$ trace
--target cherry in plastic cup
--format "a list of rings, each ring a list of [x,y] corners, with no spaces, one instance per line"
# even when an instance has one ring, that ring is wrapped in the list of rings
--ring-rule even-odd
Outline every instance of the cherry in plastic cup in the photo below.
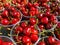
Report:
[[[0,26],[7,27],[11,27],[15,25],[15,24],[20,22],[22,19],[22,14],[19,10],[15,9],[19,12],[20,12],[20,19],[14,24],[4,25],[0,23]],[[5,10],[4,8],[3,12]]]
[[[21,22],[16,24],[17,25],[14,25],[10,33],[11,34],[11,38],[16,42],[16,39],[15,41],[14,36],[16,36],[17,35],[14,29],[15,27],[20,26],[18,25],[22,23],[23,22],[27,22],[25,21],[26,20],[22,21]],[[33,44],[37,43],[40,37],[39,34],[40,30],[38,30],[38,26],[36,26],[36,27],[38,31],[38,40]],[[29,22],[29,21],[28,20],[28,22]]]
[[[12,42],[14,44],[12,45],[16,45],[17,44],[13,41],[14,40],[6,36],[0,36],[0,37],[3,41],[4,42]]]

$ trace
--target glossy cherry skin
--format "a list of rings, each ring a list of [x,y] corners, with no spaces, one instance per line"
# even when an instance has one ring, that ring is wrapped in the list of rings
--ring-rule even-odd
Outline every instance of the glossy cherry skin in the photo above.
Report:
[[[41,20],[42,23],[44,24],[48,24],[48,18],[47,17],[43,17]]]
[[[19,41],[17,42],[22,41],[22,36],[18,36],[17,38],[16,36],[16,40]]]
[[[10,3],[5,3],[4,6],[9,8],[10,7]]]
[[[26,27],[24,30],[24,34],[28,36],[31,34],[31,28],[30,27]]]
[[[32,42],[36,42],[38,39],[38,35],[33,34],[32,33],[30,37],[32,41]]]
[[[2,19],[1,22],[2,25],[8,25],[9,23],[10,22],[6,19]]]
[[[3,43],[2,39],[0,39],[0,45],[4,44]]]
[[[38,35],[38,30],[34,29],[31,29],[31,33],[34,34]]]
[[[13,18],[11,23],[14,24],[16,24],[19,20],[20,19],[14,18]]]
[[[3,42],[3,44],[1,45],[15,45],[11,42]]]
[[[41,41],[41,43],[40,41],[38,45],[46,45],[45,42]]]
[[[29,1],[28,6],[28,7],[32,7],[32,5]]]
[[[23,32],[23,28],[21,26],[17,26],[19,27],[16,27],[16,33],[22,33]]]
[[[30,18],[30,22],[32,25],[36,24],[36,19],[34,18]]]
[[[31,40],[28,36],[24,36],[22,40],[24,44],[25,43],[26,45],[26,43],[30,43],[31,41]]]
[[[39,14],[38,17],[39,19],[43,18],[43,14]]]
[[[41,32],[44,28],[44,25],[40,24],[42,25],[39,25],[39,27],[41,30]]]
[[[51,44],[55,42],[55,41],[54,37],[50,36],[48,38],[49,43]]]
[[[35,11],[35,7],[31,7],[30,9],[31,11]]]
[[[22,22],[21,25],[22,28],[28,27],[27,26],[26,22]]]
[[[2,13],[3,18],[4,17],[7,17],[8,15],[8,11],[6,10],[5,9]]]
[[[50,19],[53,23],[54,20],[56,20],[56,16],[52,15]]]
[[[12,11],[12,16],[15,17],[20,17],[20,12],[14,11],[13,13]]]
[[[52,24],[48,23],[46,26],[46,29],[51,29],[53,27]]]

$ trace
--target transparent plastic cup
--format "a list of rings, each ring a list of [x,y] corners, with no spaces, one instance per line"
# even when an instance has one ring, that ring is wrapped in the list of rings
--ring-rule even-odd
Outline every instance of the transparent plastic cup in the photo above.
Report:
[[[50,31],[54,31],[54,30],[57,26],[57,24],[53,25],[51,29],[43,29],[47,31],[49,30]],[[41,33],[41,30],[38,25],[38,29],[40,30]],[[56,20],[58,23],[57,17]]]
[[[58,39],[58,37],[56,36],[59,36],[54,33],[54,37],[58,40],[60,41],[60,39]],[[59,30],[57,27],[57,32]],[[57,22],[60,24],[60,21]],[[58,28],[58,25],[57,26]]]
[[[11,42],[15,45],[17,44],[13,41],[14,40],[6,36],[0,36],[1,39],[5,42]]]
[[[16,42],[13,37],[13,34],[15,37],[16,34],[14,30],[14,28],[23,22],[25,22],[25,19],[24,21],[20,21],[22,22],[15,24],[17,25],[14,25],[10,33],[12,39]],[[38,38],[39,36],[38,40],[33,44],[35,45],[35,43],[37,43],[40,37],[38,33]],[[38,31],[39,32],[41,31],[39,30],[38,30],[38,26],[36,26],[36,27]],[[28,22],[29,22],[29,21],[28,20]]]
[[[11,27],[15,25],[16,24],[6,25],[0,24],[0,26],[7,27]],[[20,12],[20,20],[16,23],[19,23],[22,19],[22,14],[18,9],[15,9],[19,12]],[[5,9],[4,8],[4,10],[5,10]]]

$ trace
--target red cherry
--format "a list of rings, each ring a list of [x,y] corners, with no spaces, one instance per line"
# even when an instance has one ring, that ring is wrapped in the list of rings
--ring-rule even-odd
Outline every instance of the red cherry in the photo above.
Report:
[[[30,37],[32,41],[32,42],[36,42],[38,39],[38,35],[33,34],[32,33]]]
[[[0,39],[0,45],[4,44],[3,43],[2,39]]]
[[[30,27],[26,27],[24,30],[24,34],[28,36],[31,34],[31,28]]]
[[[31,11],[35,11],[35,7],[31,7],[30,9]]]
[[[17,26],[19,27],[16,27],[16,31],[17,33],[20,32],[20,33],[23,32],[23,28],[21,26]]]
[[[20,5],[21,1],[21,0],[17,0],[17,1]]]
[[[46,45],[45,42],[41,41],[41,43],[40,41],[38,45]]]
[[[29,1],[28,6],[31,7],[32,7],[32,5]]]
[[[30,18],[30,22],[32,25],[36,24],[36,19],[34,18]]]
[[[8,25],[9,23],[10,22],[6,19],[2,19],[1,22],[3,25]]]
[[[11,23],[14,24],[16,24],[17,23],[19,19],[15,18],[13,18]]]
[[[39,20],[40,19],[44,16],[43,15],[42,13],[38,15]]]
[[[50,19],[52,21],[54,21],[56,18],[56,16],[52,15]]]
[[[42,25],[39,25],[39,27],[42,31],[44,29],[44,25],[40,24]]]
[[[38,35],[38,30],[32,29],[31,28],[31,33],[34,34]]]
[[[34,3],[35,8],[36,7],[39,6],[39,3],[35,2],[37,3]]]
[[[25,44],[27,45],[33,45],[32,42],[30,43]]]
[[[8,11],[6,10],[5,9],[2,13],[3,18],[4,17],[8,17]]]
[[[46,26],[46,29],[51,29],[52,28],[52,24],[48,23]]]
[[[39,13],[38,9],[35,9],[35,14],[38,15]]]
[[[12,3],[15,4],[18,2],[16,0],[12,0]]]
[[[46,12],[46,16],[50,17],[48,16],[50,16],[50,12]]]
[[[22,40],[24,44],[25,43],[26,45],[26,43],[30,43],[31,41],[31,39],[29,37],[25,36],[24,36]]]
[[[30,16],[35,16],[35,11],[31,11],[29,12]]]
[[[16,37],[16,38],[18,42],[22,40],[22,36],[20,36]]]
[[[54,37],[50,36],[48,38],[49,43],[51,44],[55,42],[55,41]]]
[[[0,19],[1,21],[2,17],[0,14]]]
[[[22,28],[28,27],[27,26],[26,22],[22,22],[21,25]]]
[[[43,17],[41,20],[41,21],[43,24],[47,24],[48,22],[48,18],[47,17]]]
[[[32,29],[34,29],[34,25],[30,25],[28,26]]]
[[[13,13],[12,11],[12,16],[15,17],[20,17],[20,12],[14,11]]]
[[[15,45],[11,42],[3,42],[3,44],[1,45]]]
[[[12,11],[15,11],[15,9],[12,5],[9,9]]]
[[[28,16],[28,12],[27,11],[23,11],[23,14],[26,16]]]
[[[21,9],[22,11],[26,11],[26,8],[22,6]]]
[[[10,3],[5,3],[4,6],[9,8],[10,7]]]
[[[60,28],[60,21],[57,26],[57,28]]]

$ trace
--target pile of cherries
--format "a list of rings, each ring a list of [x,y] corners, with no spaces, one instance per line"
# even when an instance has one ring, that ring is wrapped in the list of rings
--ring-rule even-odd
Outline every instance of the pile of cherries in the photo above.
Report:
[[[8,7],[10,8],[6,8],[5,6],[4,11],[3,9],[1,13],[0,11],[0,24],[3,25],[11,25],[15,24],[19,21],[21,20],[21,15],[19,11],[17,10],[12,6]]]
[[[0,38],[0,45],[15,45],[11,42],[2,41],[4,40]]]
[[[39,36],[38,33],[39,35],[39,30],[34,26],[36,25],[30,25],[32,24],[28,21],[29,22],[25,21],[20,22],[22,23],[16,25],[13,30],[12,33],[13,38],[18,44],[19,45],[19,44],[22,45],[20,44],[25,45],[32,45],[38,40]],[[15,34],[16,34],[16,35],[15,36]]]
[[[60,45],[60,41],[56,40],[54,37],[50,36],[49,37],[45,38],[47,37],[41,39],[38,44],[39,45]]]
[[[18,45],[36,45],[34,44],[39,45],[60,45],[60,41],[58,41],[60,38],[60,30],[59,32],[60,28],[60,22],[59,24],[56,17],[56,15],[57,17],[60,13],[59,9],[60,11],[60,6],[59,8],[60,4],[59,5],[60,2],[56,0],[0,0],[0,25],[2,26],[3,25],[4,26],[9,25],[7,26],[12,25],[11,28],[12,26],[11,35],[11,36],[16,43]],[[0,43],[1,41],[0,45],[13,45],[13,43],[11,42],[5,42],[1,40],[3,39],[0,39]],[[46,37],[46,33],[44,32],[47,32],[49,34],[47,38],[46,39],[43,37]],[[51,35],[54,35],[54,37],[49,35],[51,34],[48,32],[54,33]],[[37,42],[41,37],[41,39],[37,44]],[[56,28],[56,29],[53,28],[57,27]],[[58,25],[56,24],[58,23]],[[42,35],[44,36],[41,36]]]

